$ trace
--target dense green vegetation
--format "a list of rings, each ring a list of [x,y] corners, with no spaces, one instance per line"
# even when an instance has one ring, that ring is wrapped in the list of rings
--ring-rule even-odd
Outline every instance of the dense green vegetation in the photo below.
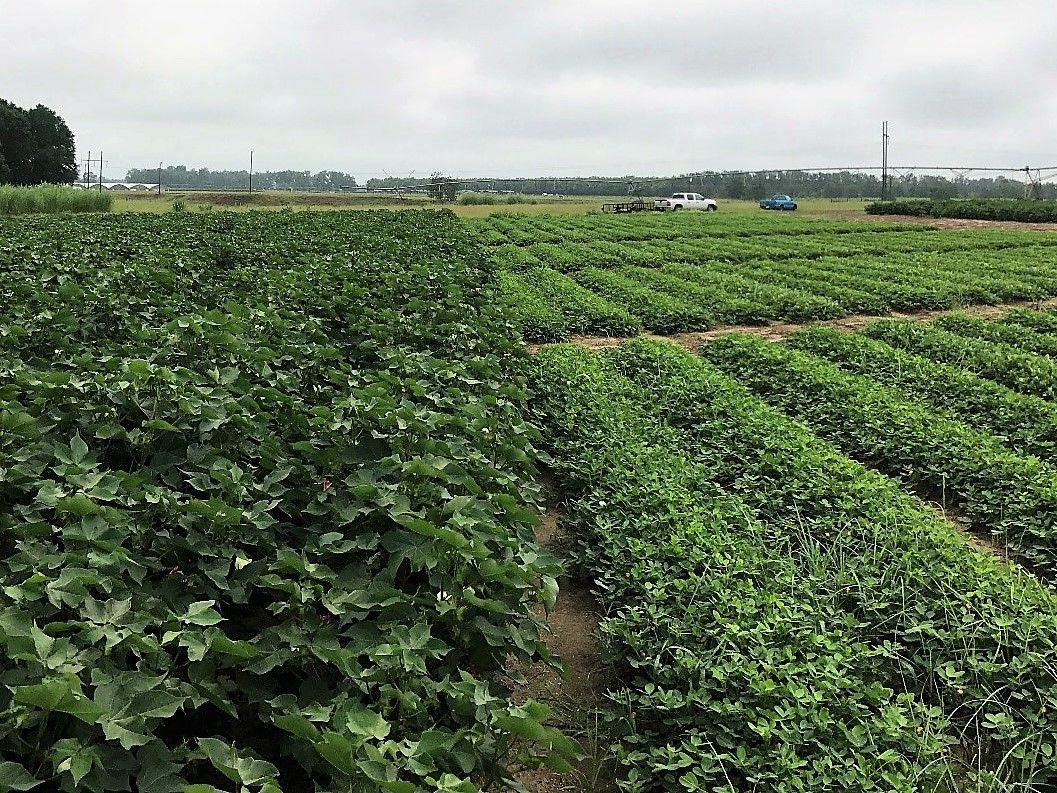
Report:
[[[847,370],[896,388],[906,395],[951,418],[987,432],[1000,439],[1014,451],[1048,460],[1057,456],[1057,404],[1032,396],[1020,394],[1007,387],[951,365],[937,362],[893,347],[860,334],[846,333],[820,325],[799,330],[786,340],[790,346],[828,360]]]
[[[869,326],[865,331],[873,338],[940,363],[951,364],[1006,386],[1019,393],[1035,396],[1057,402],[1057,360],[1044,355],[1024,351],[1012,345],[957,334],[932,323],[922,323],[906,320],[881,320]]]
[[[29,187],[0,186],[0,215],[14,215],[38,213],[106,212],[112,208],[113,196],[108,192],[100,192],[59,185],[44,185]]]
[[[532,535],[542,499],[537,462],[556,474],[570,567],[597,595],[618,785],[625,793],[854,790],[907,793],[1013,793],[1057,784],[1057,311],[1018,309],[988,319],[958,311],[927,322],[884,318],[855,333],[812,325],[777,343],[729,333],[693,351],[641,336],[603,353],[569,345],[546,346],[529,357],[520,337],[548,341],[589,333],[624,335],[922,307],[944,308],[1057,295],[1057,244],[1045,234],[939,232],[920,226],[822,223],[802,218],[496,216],[466,225],[449,212],[63,215],[0,219],[0,790],[136,790],[225,793],[518,790],[523,768],[565,768],[578,749],[549,722],[547,708],[510,691],[526,663],[560,665],[544,645],[544,618],[556,600],[559,563]]]
[[[554,602],[556,565],[532,540],[538,489],[532,482],[535,435],[522,416],[524,353],[501,310],[494,278],[451,213],[450,212],[41,217],[0,220],[0,789],[188,791],[476,791],[510,778],[512,766],[551,753],[557,766],[573,747],[542,722],[545,707],[512,705],[496,676],[507,660],[545,657],[534,604]]]
[[[46,183],[63,184],[74,182],[78,174],[75,156],[74,136],[64,120],[53,110],[40,104],[28,110],[0,98],[0,184],[31,185]]]
[[[706,346],[704,353],[709,360],[792,417],[802,419],[857,460],[879,467],[940,500],[959,502],[977,530],[991,533],[1015,556],[1030,563],[1049,578],[1057,577],[1057,467],[1009,452],[997,438],[943,416],[866,377],[844,372],[838,367],[817,357],[745,335],[731,335]]]
[[[957,218],[1033,222],[1057,222],[1057,201],[1050,200],[1046,201],[1031,199],[1000,198],[951,199],[916,199],[875,202],[866,205],[865,210],[868,214],[881,215],[904,215],[939,218]]]
[[[988,231],[938,231],[919,225],[836,223],[801,218],[709,215],[685,213],[630,216],[530,216],[496,215],[470,222],[478,241],[486,245],[496,266],[516,275],[504,278],[504,290],[528,340],[552,342],[575,334],[612,335],[626,333],[630,325],[658,332],[704,330],[719,324],[742,324],[831,318],[852,313],[882,314],[895,310],[945,309],[1018,300],[1037,300],[1057,295],[1057,237],[1028,232]],[[577,303],[595,304],[600,312],[579,313],[570,322],[566,287],[539,290],[535,284],[566,282],[565,275],[579,286]],[[630,322],[613,322],[614,312],[630,318]]]
[[[600,627],[622,685],[609,695],[631,713],[634,729],[621,746],[627,790],[1014,790],[1053,783],[1057,597],[1031,576],[973,548],[955,528],[887,479],[860,467],[696,356],[673,345],[636,339],[605,356],[566,346],[547,348],[539,356],[533,408],[571,498],[568,507],[576,555],[611,615]]]

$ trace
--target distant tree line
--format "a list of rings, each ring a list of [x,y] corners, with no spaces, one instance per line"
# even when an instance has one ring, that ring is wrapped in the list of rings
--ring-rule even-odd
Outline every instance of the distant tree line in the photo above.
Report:
[[[318,172],[285,170],[253,172],[253,189],[258,190],[280,190],[333,191],[356,186],[356,180],[351,174],[335,171],[322,171]],[[164,167],[161,172],[162,183],[166,186],[177,188],[229,190],[247,189],[249,182],[249,172],[245,170],[211,170],[207,168],[190,169],[182,165]],[[127,181],[155,183],[158,178],[158,168],[134,168],[127,171]]]
[[[77,177],[73,134],[63,119],[54,111],[40,104],[28,110],[0,98],[0,184],[31,185],[46,183],[59,184],[72,183]]]
[[[365,189],[413,188],[443,200],[453,200],[455,191],[519,193],[529,195],[555,194],[573,196],[626,195],[660,196],[683,191],[699,192],[710,197],[730,199],[758,199],[777,193],[796,196],[841,199],[879,198],[881,191],[881,175],[845,171],[831,172],[770,171],[747,174],[708,173],[661,177],[624,176],[618,177],[499,179],[474,180],[436,174],[415,179],[397,177],[371,178],[366,182]],[[948,178],[944,176],[908,174],[890,179],[890,198],[1022,198],[1025,193],[1025,182],[1001,176],[990,178]],[[252,175],[254,189],[273,190],[334,191],[358,186],[355,177],[342,171],[311,171],[263,171]],[[170,188],[244,190],[248,187],[249,171],[196,169],[181,165],[162,168],[162,183]],[[158,168],[133,168],[126,173],[128,181],[154,183],[158,177]],[[1041,186],[1043,198],[1057,199],[1057,185],[1048,183]]]
[[[758,199],[777,193],[800,197],[843,198],[878,198],[881,193],[881,175],[845,171],[829,172],[772,171],[747,174],[709,173],[662,177],[629,176],[614,178],[603,177],[459,180],[458,189],[478,192],[499,191],[533,195],[556,194],[572,196],[624,195],[660,196],[683,191],[698,192],[710,197],[733,199]],[[943,176],[907,174],[890,180],[890,197],[949,198],[962,197],[1019,198],[1024,196],[1025,182],[1000,176],[995,178],[948,178]],[[430,179],[413,180],[390,177],[367,180],[366,189],[391,188],[401,186],[431,190]],[[1057,184],[1042,184],[1042,198],[1057,198]]]

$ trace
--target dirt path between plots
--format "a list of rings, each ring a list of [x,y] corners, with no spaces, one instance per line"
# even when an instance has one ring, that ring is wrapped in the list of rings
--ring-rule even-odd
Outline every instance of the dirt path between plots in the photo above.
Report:
[[[814,325],[821,325],[846,330],[860,330],[872,321],[885,318],[927,320],[957,311],[969,313],[986,318],[1000,315],[1013,308],[1048,308],[1057,307],[1057,297],[1041,301],[1016,301],[995,305],[979,305],[953,309],[851,315],[828,320],[819,320],[801,323],[777,322],[765,325],[724,325],[709,330],[678,333],[667,335],[651,333],[638,334],[649,338],[673,341],[695,351],[704,342],[734,332],[757,335],[772,341],[778,341],[800,329]],[[566,342],[594,349],[615,348],[632,336],[572,336]],[[535,352],[549,344],[526,345],[530,352]]]
[[[967,543],[978,550],[984,551],[1010,564],[1015,563],[1010,554],[1010,550],[995,539],[974,529],[971,521],[959,505],[932,500],[926,495],[911,489],[912,492],[966,538]]]
[[[551,709],[550,723],[581,744],[587,755],[574,763],[571,771],[560,773],[546,769],[523,772],[518,778],[530,793],[605,793],[615,790],[604,731],[599,714],[606,686],[606,672],[597,638],[600,610],[589,590],[582,582],[566,576],[559,581],[559,590],[554,610],[546,619],[551,633],[544,638],[551,652],[563,660],[567,669],[565,677],[545,664],[540,663],[517,670],[527,679],[525,683],[514,686],[513,700],[519,704],[529,699],[544,703]],[[553,549],[560,541],[560,507],[552,505],[545,512],[537,529],[537,538],[541,545]]]
[[[1051,222],[1032,222],[989,220],[960,218],[937,218],[900,215],[867,215],[859,217],[866,220],[885,221],[896,223],[921,223],[941,229],[1002,229],[1052,232],[1057,231],[1057,223]]]

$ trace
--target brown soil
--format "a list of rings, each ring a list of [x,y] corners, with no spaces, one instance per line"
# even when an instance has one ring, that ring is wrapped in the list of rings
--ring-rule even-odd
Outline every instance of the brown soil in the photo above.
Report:
[[[1015,301],[998,305],[981,305],[945,310],[931,310],[912,312],[893,312],[881,315],[850,315],[834,319],[802,323],[778,322],[765,325],[727,325],[704,331],[685,332],[668,335],[649,333],[641,334],[649,338],[673,341],[695,351],[704,342],[734,332],[757,335],[771,341],[779,341],[794,332],[810,325],[823,325],[845,330],[860,330],[872,321],[883,318],[896,318],[926,320],[957,311],[967,312],[983,317],[998,316],[1015,307],[1057,307],[1057,297],[1042,301]],[[592,349],[605,349],[618,346],[630,337],[606,336],[574,336],[568,342]],[[528,345],[529,352],[536,352],[547,344]]]
[[[566,664],[565,676],[543,663],[517,669],[527,682],[514,686],[513,699],[518,704],[530,699],[546,704],[551,710],[550,723],[581,744],[586,756],[573,763],[573,769],[563,774],[547,769],[526,771],[519,775],[520,782],[532,793],[567,793],[580,792],[605,793],[614,789],[603,725],[598,718],[606,686],[606,673],[596,635],[600,618],[598,606],[587,587],[573,578],[563,577],[559,582],[559,591],[554,610],[546,619],[550,633],[545,639],[549,649]],[[543,515],[537,529],[537,540],[546,547],[553,547],[560,539],[560,509],[553,505]]]
[[[884,221],[900,223],[920,223],[942,229],[983,229],[992,228],[1037,231],[1057,231],[1057,223],[1039,222],[1002,221],[954,218],[930,218],[913,216],[893,215],[867,215],[864,219],[876,221]]]
[[[991,554],[1009,563],[1014,563],[1011,559],[1008,548],[997,542],[994,538],[977,532],[972,529],[972,523],[960,506],[955,504],[932,500],[925,493],[915,492],[916,495],[963,535],[969,545],[977,549]]]

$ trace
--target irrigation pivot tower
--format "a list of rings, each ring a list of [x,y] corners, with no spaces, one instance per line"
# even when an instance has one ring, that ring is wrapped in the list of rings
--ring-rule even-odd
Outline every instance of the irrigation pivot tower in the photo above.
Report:
[[[888,149],[889,145],[888,122],[884,121],[882,127],[882,167],[881,190],[881,201],[887,200],[888,184]]]

